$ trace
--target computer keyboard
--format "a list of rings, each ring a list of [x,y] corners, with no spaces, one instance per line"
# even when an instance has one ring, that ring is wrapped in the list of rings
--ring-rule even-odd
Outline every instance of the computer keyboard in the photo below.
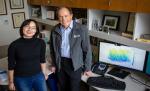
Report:
[[[99,76],[97,77],[89,77],[87,81],[88,84],[94,86],[107,89],[121,90],[125,90],[126,85],[125,82],[121,81],[118,80],[110,76]]]

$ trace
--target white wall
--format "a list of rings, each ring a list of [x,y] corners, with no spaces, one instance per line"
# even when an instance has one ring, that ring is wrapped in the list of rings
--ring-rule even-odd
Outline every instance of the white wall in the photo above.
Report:
[[[134,39],[139,38],[141,38],[139,37],[143,34],[150,34],[150,14],[138,13],[137,12],[135,19],[135,24],[134,35]]]
[[[19,28],[15,29],[13,27],[12,18],[11,13],[21,12],[25,12],[25,15],[26,19],[29,18],[29,14],[28,9],[27,0],[23,0],[24,2],[24,9],[10,9],[10,5],[9,0],[6,0],[7,14],[8,15],[0,15],[0,47],[2,45],[6,45],[11,43],[13,41],[19,37]]]

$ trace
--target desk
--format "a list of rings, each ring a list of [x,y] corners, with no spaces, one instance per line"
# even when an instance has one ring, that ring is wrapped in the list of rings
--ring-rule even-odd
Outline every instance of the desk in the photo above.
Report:
[[[8,91],[8,79],[3,81],[0,79],[0,91]],[[1,75],[1,74],[0,73],[0,75]]]
[[[105,76],[106,75],[111,76],[117,79],[118,80],[124,81],[126,83],[126,87],[125,91],[145,91],[146,86],[141,84],[138,82],[137,82],[134,80],[129,76],[128,75],[125,79],[121,79],[117,77],[115,77],[111,75],[107,74],[107,73],[110,69],[106,72]],[[99,91],[117,91],[119,90],[105,89],[101,88],[93,86],[92,85],[93,88]],[[86,83],[88,78],[87,76],[83,75],[81,78],[82,81]],[[132,71],[130,75],[136,76],[138,75],[133,72]],[[94,74],[93,77],[99,76],[100,75]],[[144,80],[142,78],[138,78],[140,80]]]
[[[8,85],[0,85],[0,91],[8,91]]]
[[[8,65],[8,60],[7,59],[9,58],[6,57],[1,59],[0,60],[0,70],[6,70],[6,72],[8,68],[7,63]],[[0,79],[0,91],[8,91],[8,79],[3,81],[3,80]],[[0,75],[1,75],[1,74],[0,73]],[[6,73],[6,75],[7,75],[7,74]]]

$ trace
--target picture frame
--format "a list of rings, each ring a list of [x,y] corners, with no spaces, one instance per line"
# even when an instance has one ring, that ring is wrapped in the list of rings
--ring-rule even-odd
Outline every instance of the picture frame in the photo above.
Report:
[[[133,34],[134,27],[135,17],[135,13],[129,13],[127,25],[126,30],[125,32],[131,34]]]
[[[54,20],[55,18],[55,11],[50,10],[48,11],[47,12],[47,19],[49,19]]]
[[[41,8],[32,8],[31,16],[34,17],[40,17],[41,14],[40,9]]]
[[[108,27],[109,27],[109,29],[113,30],[117,30],[119,23],[119,18],[121,17],[117,16],[105,15],[104,14],[103,20],[103,24],[102,22],[103,26]]]
[[[9,0],[10,2],[10,8],[13,9],[23,9],[24,7],[24,0]]]
[[[23,12],[18,12],[16,13],[12,13],[12,17],[13,25],[14,28],[20,28],[20,27],[22,23],[25,19],[25,13]]]
[[[6,1],[7,0],[0,0],[0,15],[7,15],[7,14]]]

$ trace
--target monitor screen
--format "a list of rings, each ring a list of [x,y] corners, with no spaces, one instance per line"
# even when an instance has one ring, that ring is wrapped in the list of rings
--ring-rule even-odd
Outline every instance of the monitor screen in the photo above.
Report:
[[[150,75],[150,51],[148,54],[148,57],[146,61],[146,71],[145,69],[146,74]]]
[[[132,47],[130,47],[123,45],[119,45],[111,43],[101,42],[100,41],[99,54],[99,61],[110,64],[114,65],[118,65],[119,66],[133,69],[141,71],[143,71],[144,67],[145,59],[146,55],[146,51],[144,50]]]

